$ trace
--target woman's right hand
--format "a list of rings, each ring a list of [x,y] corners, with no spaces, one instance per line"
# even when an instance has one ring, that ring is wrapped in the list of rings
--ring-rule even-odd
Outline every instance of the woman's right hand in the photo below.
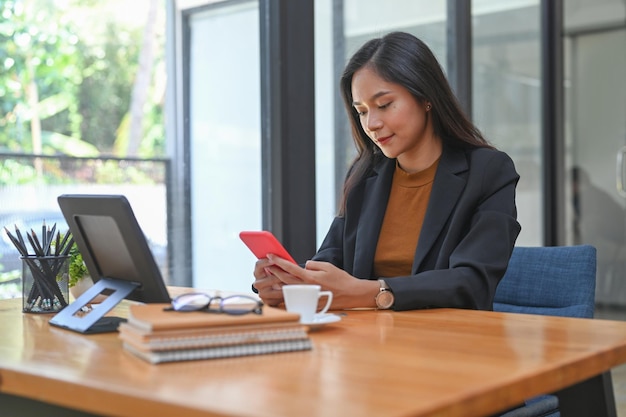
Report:
[[[282,291],[283,282],[271,273],[271,268],[279,268],[271,264],[267,258],[263,258],[258,260],[255,264],[254,273],[255,280],[253,286],[258,292],[259,297],[263,300],[264,303],[270,306],[277,306],[284,302]]]

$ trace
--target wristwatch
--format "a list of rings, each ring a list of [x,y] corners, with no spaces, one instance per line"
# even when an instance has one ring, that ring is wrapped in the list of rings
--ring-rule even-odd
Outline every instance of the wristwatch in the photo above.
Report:
[[[395,298],[392,292],[387,284],[383,279],[379,279],[380,286],[380,290],[375,298],[376,304],[378,309],[389,309],[394,304]]]

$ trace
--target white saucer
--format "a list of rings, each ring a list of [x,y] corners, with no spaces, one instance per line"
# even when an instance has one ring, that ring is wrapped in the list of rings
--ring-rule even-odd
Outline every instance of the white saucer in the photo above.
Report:
[[[316,314],[311,322],[302,322],[302,324],[307,325],[313,327],[317,327],[325,325],[331,323],[337,322],[341,320],[341,317],[335,314],[328,313],[324,314]]]

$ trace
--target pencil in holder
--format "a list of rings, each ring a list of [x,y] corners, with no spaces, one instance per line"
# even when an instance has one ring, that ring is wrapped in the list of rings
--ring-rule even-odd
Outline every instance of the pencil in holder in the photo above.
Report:
[[[63,309],[68,304],[69,296],[69,256],[22,256],[22,270],[23,312],[30,313],[55,313]]]

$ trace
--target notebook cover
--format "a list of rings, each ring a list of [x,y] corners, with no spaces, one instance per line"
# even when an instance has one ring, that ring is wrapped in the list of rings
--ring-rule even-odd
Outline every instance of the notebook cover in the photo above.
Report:
[[[286,310],[267,306],[263,306],[262,314],[254,314],[232,315],[220,313],[164,311],[164,308],[171,305],[166,303],[153,303],[130,305],[128,315],[128,323],[140,329],[151,331],[199,328],[214,328],[226,326],[248,325],[272,323],[299,322],[300,314],[287,312]]]
[[[173,339],[219,336],[227,334],[236,333],[267,331],[295,330],[304,329],[308,331],[308,327],[298,322],[291,321],[287,322],[262,323],[228,326],[221,326],[192,328],[153,330],[149,330],[135,326],[133,323],[123,322],[118,326],[118,332],[131,334],[133,338],[143,343],[147,343],[151,341],[157,341]]]

